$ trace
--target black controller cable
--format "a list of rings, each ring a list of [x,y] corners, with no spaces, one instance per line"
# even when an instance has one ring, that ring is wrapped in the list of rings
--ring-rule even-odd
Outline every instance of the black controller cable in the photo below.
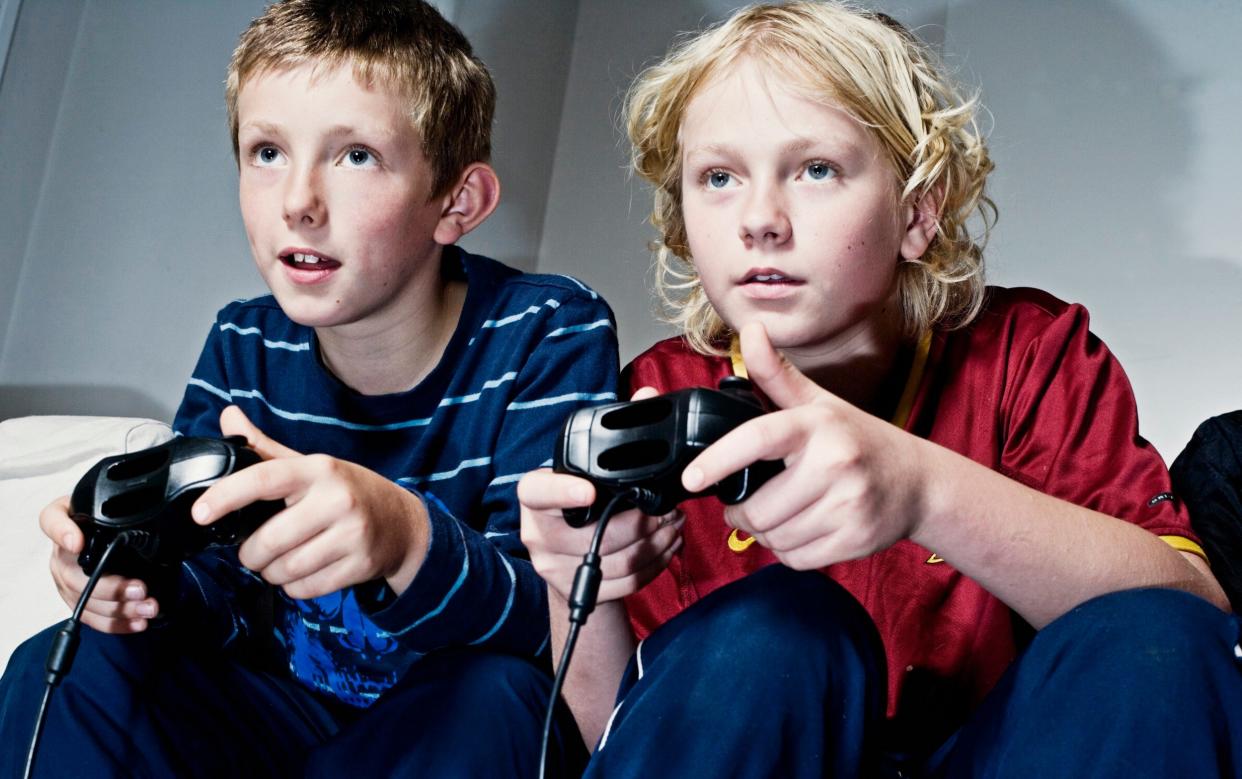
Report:
[[[570,661],[580,630],[595,607],[602,576],[599,551],[606,526],[623,501],[633,502],[641,494],[638,488],[632,488],[613,496],[605,506],[597,522],[595,532],[589,549],[576,571],[569,600],[569,628],[555,675],[543,726],[540,759],[539,778],[544,779],[545,775],[551,728],[557,701],[564,683]]]
[[[35,758],[47,714],[48,704],[53,690],[68,672],[72,663],[80,641],[81,615],[88,600],[105,570],[107,561],[115,549],[129,542],[131,535],[127,532],[120,532],[108,545],[99,560],[94,572],[88,580],[71,616],[56,633],[46,663],[46,685],[35,723],[23,775],[25,779],[31,779]]]

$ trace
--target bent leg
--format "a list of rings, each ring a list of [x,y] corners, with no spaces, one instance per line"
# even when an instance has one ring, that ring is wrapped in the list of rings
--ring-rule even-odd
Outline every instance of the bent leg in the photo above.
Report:
[[[876,629],[861,606],[840,586],[816,572],[797,573],[781,566],[771,566],[720,589],[667,623],[641,644],[626,673],[616,711],[592,759],[587,776],[614,777],[687,776],[775,777],[872,776],[878,726],[883,720],[886,689],[884,656]]]
[[[928,775],[939,777],[1009,777],[1052,776],[1097,777],[1242,776],[1242,670],[1239,665],[1239,621],[1195,596],[1170,590],[1148,589],[1122,592],[1093,599],[1045,627],[958,734],[933,759]]]
[[[393,688],[383,693],[369,709],[328,743],[313,752],[307,762],[308,776],[459,777],[534,777],[538,775],[542,729],[553,679],[543,670],[523,658],[477,651],[446,651],[429,655],[417,661]],[[586,759],[586,749],[567,709],[560,705],[551,736],[547,777],[579,776]]]
[[[307,747],[331,733],[335,726],[327,711],[296,683],[251,671],[223,658],[198,655],[178,641],[173,630],[157,629],[134,635],[113,636],[85,628],[72,668],[53,692],[35,764],[36,777],[222,776],[227,775],[298,775]],[[0,683],[0,743],[4,744],[1,776],[21,776],[44,687],[44,665],[57,625],[42,632],[15,649]]]

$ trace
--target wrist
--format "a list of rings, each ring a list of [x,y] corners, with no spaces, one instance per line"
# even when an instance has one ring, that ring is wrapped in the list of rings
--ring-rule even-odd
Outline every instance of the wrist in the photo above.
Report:
[[[430,522],[425,505],[417,495],[401,489],[404,496],[400,510],[408,530],[404,546],[404,554],[399,557],[390,571],[385,573],[384,577],[390,587],[397,595],[401,595],[410,585],[425,561],[430,541]]]

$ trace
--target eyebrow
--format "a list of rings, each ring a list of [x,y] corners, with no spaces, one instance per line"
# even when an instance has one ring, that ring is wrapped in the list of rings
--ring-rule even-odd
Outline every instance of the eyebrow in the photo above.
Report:
[[[733,145],[717,143],[710,143],[701,146],[686,149],[683,155],[687,158],[692,158],[700,156],[731,156],[737,153],[737,149]],[[780,152],[784,154],[806,152],[823,141],[810,138],[802,138],[790,142],[782,146]]]
[[[374,135],[386,137],[392,134],[376,130],[365,131],[351,125],[339,124],[329,127],[325,135],[331,138],[345,137],[358,134]],[[257,120],[244,122],[239,128],[239,135],[242,131],[254,130],[267,135],[278,135],[282,133],[282,125],[266,121]]]

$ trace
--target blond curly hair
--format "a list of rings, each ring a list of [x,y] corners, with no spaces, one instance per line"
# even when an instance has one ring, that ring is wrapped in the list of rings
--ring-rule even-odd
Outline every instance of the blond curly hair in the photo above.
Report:
[[[655,186],[651,222],[661,235],[655,243],[655,288],[667,321],[679,327],[696,351],[719,354],[731,333],[707,299],[689,250],[681,200],[682,151],[679,134],[686,107],[701,87],[743,57],[750,57],[805,90],[809,97],[833,103],[873,131],[899,181],[902,199],[916,202],[930,192],[941,207],[935,235],[923,257],[903,261],[898,271],[904,330],[911,336],[936,326],[951,328],[967,325],[982,307],[984,292],[983,244],[996,218],[995,206],[985,193],[985,181],[993,166],[977,123],[978,97],[964,97],[946,75],[944,66],[931,50],[892,18],[837,2],[803,1],[780,5],[756,5],[737,11],[727,20],[679,43],[661,62],[641,72],[626,97],[625,114],[634,171]],[[975,213],[981,218],[975,227],[968,224]]]

